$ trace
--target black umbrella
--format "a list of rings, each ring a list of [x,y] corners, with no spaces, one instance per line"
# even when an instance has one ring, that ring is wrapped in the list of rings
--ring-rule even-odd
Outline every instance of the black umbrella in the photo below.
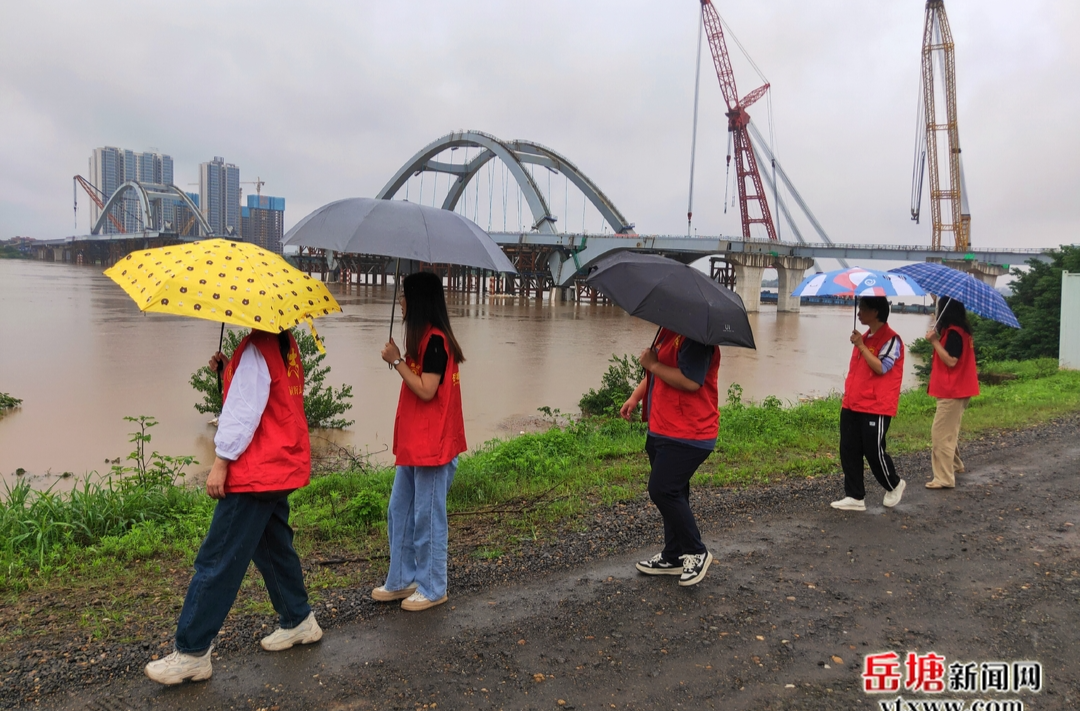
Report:
[[[707,345],[724,345],[757,348],[741,297],[692,267],[661,256],[622,252],[599,261],[586,279],[587,283],[633,315]]]

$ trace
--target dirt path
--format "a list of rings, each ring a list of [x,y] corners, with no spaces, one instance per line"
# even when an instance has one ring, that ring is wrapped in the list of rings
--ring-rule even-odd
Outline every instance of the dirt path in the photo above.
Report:
[[[92,682],[27,702],[41,708],[95,709],[602,709],[930,709],[921,702],[959,699],[965,710],[984,700],[984,709],[1072,710],[1080,707],[1080,539],[1080,499],[1077,495],[1080,418],[975,443],[964,450],[968,471],[953,491],[925,490],[929,459],[925,453],[898,462],[909,486],[901,505],[886,511],[874,484],[865,513],[834,511],[827,502],[841,495],[839,477],[746,491],[718,490],[695,494],[702,530],[716,560],[703,583],[681,589],[673,578],[639,576],[631,565],[657,548],[659,519],[644,502],[607,511],[594,529],[506,562],[488,581],[451,570],[451,603],[419,615],[390,609],[363,621],[332,626],[320,644],[272,655],[260,651],[254,641],[220,652],[210,682],[163,688],[147,680],[134,662],[107,684]],[[887,652],[943,655],[945,663],[1040,662],[1043,690],[918,693],[903,688],[887,694],[866,694],[861,676],[865,654]]]

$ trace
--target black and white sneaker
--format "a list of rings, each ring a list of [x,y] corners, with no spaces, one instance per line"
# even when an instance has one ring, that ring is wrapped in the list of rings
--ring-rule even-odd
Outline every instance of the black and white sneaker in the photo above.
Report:
[[[658,553],[648,560],[638,562],[635,566],[637,570],[643,573],[651,575],[682,575],[684,568],[681,563],[671,563],[664,559],[662,553]]]
[[[704,554],[687,554],[682,556],[683,564],[680,577],[679,586],[691,586],[696,584],[703,579],[714,557],[707,550]]]

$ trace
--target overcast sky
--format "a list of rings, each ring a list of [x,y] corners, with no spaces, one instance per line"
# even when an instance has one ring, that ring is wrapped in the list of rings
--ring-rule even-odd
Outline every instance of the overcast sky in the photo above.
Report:
[[[600,186],[641,234],[685,234],[699,3],[695,0],[456,0],[350,0],[346,2],[203,1],[67,2],[39,1],[0,3],[0,239],[22,234],[45,239],[88,232],[88,200],[81,193],[79,227],[72,220],[72,175],[85,173],[92,148],[106,145],[171,154],[178,186],[198,181],[198,164],[219,155],[240,167],[242,180],[264,179],[263,193],[287,199],[286,228],[323,203],[344,197],[373,195],[420,148],[446,133],[463,128],[542,143],[565,155]],[[920,226],[908,217],[924,4],[921,0],[714,0],[717,8],[773,89],[749,111],[767,132],[770,112],[779,159],[835,242],[930,243],[929,207]],[[947,0],[956,47],[960,130],[976,247],[1051,246],[1078,241],[1080,165],[1080,4],[1072,0]],[[720,89],[706,49],[702,72],[694,225],[699,235],[739,234],[737,209],[723,213],[726,126]],[[729,37],[741,95],[762,83]],[[559,225],[577,231],[583,220],[568,214]]]

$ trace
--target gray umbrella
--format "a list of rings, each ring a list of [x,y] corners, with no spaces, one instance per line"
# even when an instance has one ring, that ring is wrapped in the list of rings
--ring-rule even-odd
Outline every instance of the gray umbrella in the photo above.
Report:
[[[744,305],[740,297],[693,267],[659,256],[622,252],[600,261],[586,279],[588,283],[631,314],[706,345],[725,345],[756,348]]]
[[[405,201],[367,198],[348,198],[324,205],[302,219],[283,237],[283,244],[326,249],[344,253],[371,254],[436,264],[454,264],[501,272],[516,273],[514,266],[487,233],[470,220],[452,211],[425,206]]]

